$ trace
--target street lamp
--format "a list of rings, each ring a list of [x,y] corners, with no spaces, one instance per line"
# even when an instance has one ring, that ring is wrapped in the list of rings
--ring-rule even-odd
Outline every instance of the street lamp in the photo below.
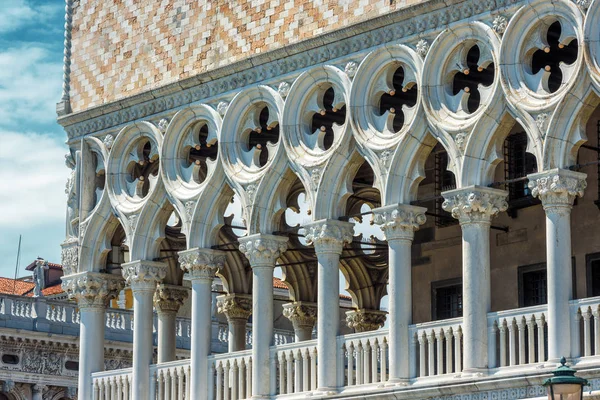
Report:
[[[547,386],[548,400],[583,400],[583,387],[588,384],[587,380],[579,377],[574,376],[576,371],[566,366],[566,360],[564,357],[560,359],[561,365],[557,369],[553,371],[553,377],[549,378],[544,381],[543,386]]]

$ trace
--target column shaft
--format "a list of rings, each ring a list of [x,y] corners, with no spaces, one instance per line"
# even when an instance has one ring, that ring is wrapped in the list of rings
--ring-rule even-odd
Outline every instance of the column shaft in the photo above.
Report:
[[[84,307],[80,309],[80,343],[78,380],[79,398],[86,399],[93,399],[93,384],[91,374],[95,372],[99,372],[104,371],[104,345],[105,323],[105,309],[100,307]]]
[[[271,344],[273,335],[273,267],[264,267],[253,267],[253,282],[252,311],[253,315],[252,320],[252,360],[253,372],[252,381],[253,395],[268,396],[270,391],[270,380],[265,378],[270,376],[269,360],[270,356],[269,348]]]
[[[231,352],[244,351],[246,348],[246,335],[247,319],[235,318],[228,318],[228,327],[229,331],[228,336],[228,351]]]
[[[153,346],[153,299],[154,287],[149,290],[145,289],[137,289],[133,288],[133,295],[134,316],[133,339],[133,374],[132,385],[133,391],[132,400],[146,400],[149,398],[150,376],[149,367],[152,362]]]
[[[158,363],[170,362],[176,360],[176,313],[172,312],[158,312]]]
[[[491,296],[489,242],[489,232],[490,224],[479,223],[462,224],[463,278],[463,333],[465,337],[464,346],[464,369],[488,368],[488,343],[487,314],[491,308]]]
[[[411,249],[412,241],[399,239],[395,240],[388,240],[389,250],[389,315],[389,380],[394,381],[410,379],[409,348],[411,339],[409,333],[409,326],[412,321],[412,298],[411,263]]]
[[[210,355],[211,335],[211,288],[212,284],[211,281],[197,279],[192,281],[192,310],[191,333],[191,391],[194,395],[194,400],[204,400],[208,399],[208,386],[210,383],[208,380],[208,356]]]

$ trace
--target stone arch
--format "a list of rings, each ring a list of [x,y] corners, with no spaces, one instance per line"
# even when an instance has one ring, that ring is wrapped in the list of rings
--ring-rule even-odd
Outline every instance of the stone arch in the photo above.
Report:
[[[111,242],[116,231],[120,227],[124,230],[120,220],[116,218],[109,208],[111,207],[106,207],[105,213],[98,210],[91,216],[87,225],[86,233],[81,239],[80,243],[79,266],[78,272],[98,272],[103,269],[106,264],[106,258],[108,254],[112,249]]]

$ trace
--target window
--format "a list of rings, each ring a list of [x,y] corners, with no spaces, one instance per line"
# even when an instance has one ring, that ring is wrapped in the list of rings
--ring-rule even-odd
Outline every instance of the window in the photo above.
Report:
[[[462,317],[462,287],[461,278],[460,278],[432,283],[432,320],[439,320],[458,317]]]
[[[6,364],[15,365],[19,363],[19,357],[15,355],[9,354],[4,354],[1,359],[4,364]]]
[[[545,263],[532,265],[519,268],[519,306],[524,307],[533,306],[547,303],[547,276]]]
[[[521,179],[532,173],[537,172],[537,165],[535,157],[531,154],[526,152],[527,146],[527,136],[525,132],[520,132],[509,135],[505,141],[504,148],[505,181],[509,181],[505,188],[509,191],[509,215],[516,216],[511,211],[539,203],[539,200],[533,198],[526,179]]]
[[[587,282],[587,293],[588,297],[600,296],[600,253],[595,253],[586,256]]]
[[[446,151],[441,149],[439,145],[434,149],[435,153],[435,189],[436,201],[435,222],[437,227],[443,227],[457,224],[458,222],[449,212],[445,211],[442,207],[444,200],[441,194],[445,191],[451,190],[456,188],[456,184],[454,174],[447,169],[448,165],[448,155]]]

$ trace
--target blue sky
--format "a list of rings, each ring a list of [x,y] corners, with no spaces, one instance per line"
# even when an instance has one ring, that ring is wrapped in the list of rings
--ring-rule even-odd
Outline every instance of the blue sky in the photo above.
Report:
[[[68,170],[63,163],[67,148],[64,144],[66,137],[63,130],[56,122],[55,106],[61,96],[64,11],[64,0],[0,0],[0,276],[13,276],[14,272],[19,234],[23,235],[20,276],[24,274],[23,267],[39,256],[54,262],[60,262],[60,244],[64,238],[64,220],[66,199],[64,191]]]

